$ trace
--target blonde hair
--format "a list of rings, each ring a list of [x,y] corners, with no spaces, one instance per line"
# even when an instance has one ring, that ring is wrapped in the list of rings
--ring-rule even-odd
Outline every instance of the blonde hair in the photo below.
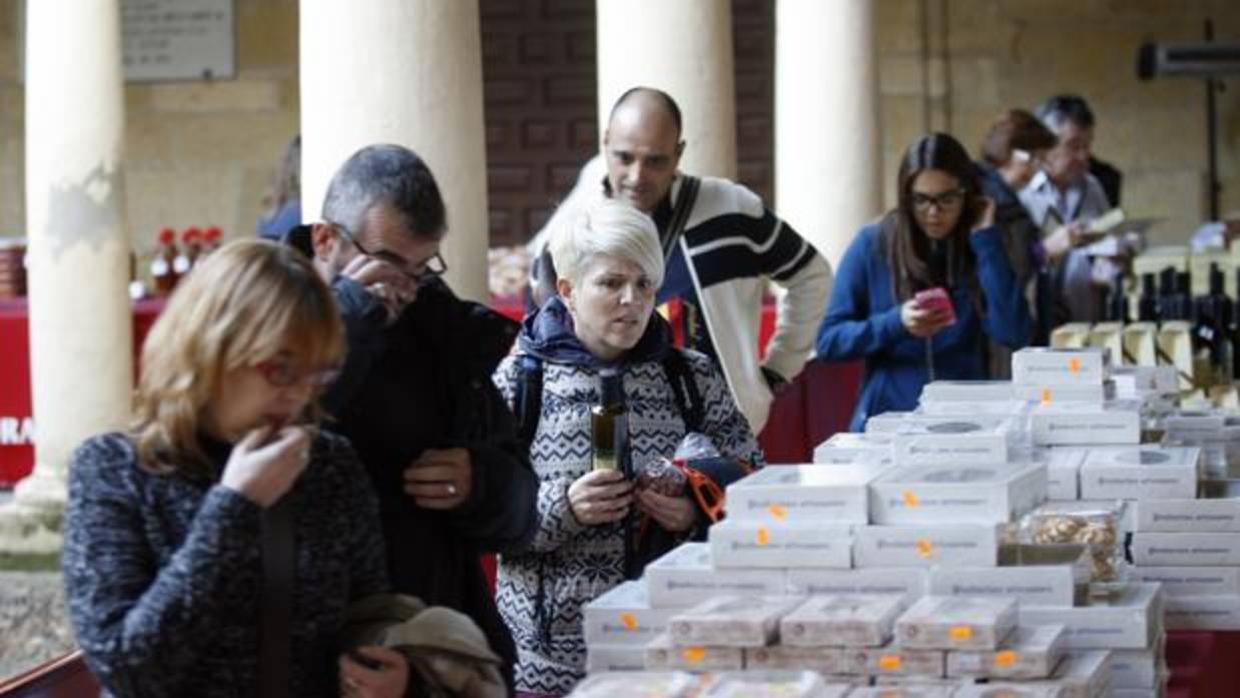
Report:
[[[557,274],[575,284],[579,283],[583,275],[597,256],[606,255],[633,263],[643,270],[656,289],[662,285],[665,265],[662,247],[656,226],[650,217],[626,203],[612,199],[603,199],[592,204],[581,213],[574,223],[558,230],[549,243],[550,252]]]
[[[233,241],[209,255],[181,282],[147,336],[141,353],[141,375],[135,395],[132,428],[141,465],[156,471],[205,472],[209,464],[197,440],[203,416],[225,372],[273,358],[287,347],[296,347],[302,360],[313,366],[338,363],[345,353],[344,331],[330,290],[305,256],[293,248],[262,240]],[[311,416],[317,418],[318,410],[312,406]]]

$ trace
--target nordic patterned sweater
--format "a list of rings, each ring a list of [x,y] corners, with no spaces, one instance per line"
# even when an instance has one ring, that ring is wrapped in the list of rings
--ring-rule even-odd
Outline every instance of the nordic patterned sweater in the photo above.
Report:
[[[582,606],[623,581],[624,536],[621,524],[582,526],[570,511],[567,495],[568,485],[591,470],[591,407],[599,403],[598,363],[572,334],[568,313],[557,296],[525,321],[517,353],[532,354],[543,360],[542,410],[531,447],[531,462],[541,482],[537,502],[538,532],[525,553],[501,556],[498,575],[498,605],[518,647],[517,690],[556,695],[567,694],[585,674],[585,646],[582,627]],[[632,459],[635,466],[660,456],[671,457],[685,434],[685,425],[660,360],[669,345],[669,328],[656,313],[641,340],[622,361]],[[723,456],[760,459],[759,447],[716,366],[702,353],[685,352],[706,408],[702,431]],[[520,372],[511,355],[498,368],[493,379],[511,406]]]
[[[238,493],[206,479],[154,474],[140,467],[129,437],[113,433],[90,438],[75,452],[71,464],[62,565],[71,620],[87,664],[110,696],[246,696],[255,693],[262,578],[259,507]],[[348,603],[365,595],[386,591],[388,585],[376,505],[365,474],[346,439],[321,432],[312,447],[311,462],[286,497],[293,497],[297,564],[292,607],[290,691],[293,696],[339,696],[337,669],[338,641]],[[229,444],[203,444],[218,473],[228,458]]]

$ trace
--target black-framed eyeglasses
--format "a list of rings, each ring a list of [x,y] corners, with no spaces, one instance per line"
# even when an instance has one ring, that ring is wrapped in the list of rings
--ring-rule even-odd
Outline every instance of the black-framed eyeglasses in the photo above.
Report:
[[[411,270],[409,262],[398,255],[385,250],[370,251],[361,244],[357,236],[343,224],[327,221],[326,224],[338,232],[355,247],[362,255],[386,262],[394,266],[412,281],[419,284],[441,276],[449,269],[439,252],[413,265]]]
[[[932,208],[943,210],[957,206],[963,202],[967,190],[957,189],[935,194],[926,194],[918,192],[913,192],[911,197],[914,208],[923,211],[928,211]]]

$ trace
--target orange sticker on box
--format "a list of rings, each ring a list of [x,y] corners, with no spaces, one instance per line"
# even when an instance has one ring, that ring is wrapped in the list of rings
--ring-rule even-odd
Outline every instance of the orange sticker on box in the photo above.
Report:
[[[765,546],[769,544],[770,540],[769,530],[764,527],[758,527],[756,534],[756,542],[758,546]]]
[[[879,668],[886,671],[892,671],[900,669],[902,662],[900,655],[882,655],[879,657],[878,664]]]
[[[682,656],[685,661],[691,664],[696,664],[701,662],[707,656],[707,650],[702,647],[688,647],[683,650]]]
[[[1019,656],[1017,652],[1009,650],[996,653],[994,659],[994,665],[1001,668],[1013,666],[1017,661]]]
[[[972,639],[973,635],[973,629],[971,626],[963,625],[953,626],[949,631],[950,638],[955,641],[966,641]]]
[[[1068,362],[1068,368],[1071,373],[1076,374],[1080,372],[1081,366],[1080,360],[1077,358],[1071,358]]]
[[[783,506],[773,504],[768,506],[767,511],[775,518],[781,521],[786,520],[787,516],[787,511]]]
[[[635,631],[638,627],[638,623],[636,617],[631,613],[626,612],[621,614],[620,617],[621,622],[628,631]]]
[[[1041,391],[1041,404],[1046,405],[1050,404],[1052,400],[1052,394],[1050,388],[1043,388]]]
[[[917,508],[919,505],[919,499],[911,490],[904,490],[902,493],[902,499],[905,506],[911,508]]]
[[[924,559],[928,559],[934,555],[934,547],[932,543],[929,539],[920,539],[916,541],[916,551],[919,556]]]

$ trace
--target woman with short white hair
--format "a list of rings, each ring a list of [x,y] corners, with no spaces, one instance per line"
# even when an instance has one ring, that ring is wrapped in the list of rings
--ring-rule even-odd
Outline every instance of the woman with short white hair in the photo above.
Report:
[[[585,645],[582,633],[582,606],[626,579],[637,576],[646,562],[703,529],[705,515],[683,488],[663,492],[637,485],[618,470],[592,470],[591,409],[601,403],[600,371],[614,368],[622,377],[633,468],[663,457],[671,458],[687,432],[701,432],[724,457],[760,461],[759,447],[717,367],[705,355],[672,347],[670,326],[654,310],[655,295],[663,280],[664,258],[658,234],[652,219],[623,202],[604,199],[585,211],[574,225],[560,229],[549,245],[558,274],[557,294],[525,321],[516,354],[502,363],[493,377],[530,438],[530,459],[541,481],[537,504],[538,530],[531,546],[521,554],[502,556],[499,572],[498,604],[519,648],[516,681],[519,697],[567,694],[585,674]],[[690,416],[684,408],[684,384],[673,385],[676,365],[700,398],[701,409]],[[534,379],[540,407],[530,410],[526,392]]]

